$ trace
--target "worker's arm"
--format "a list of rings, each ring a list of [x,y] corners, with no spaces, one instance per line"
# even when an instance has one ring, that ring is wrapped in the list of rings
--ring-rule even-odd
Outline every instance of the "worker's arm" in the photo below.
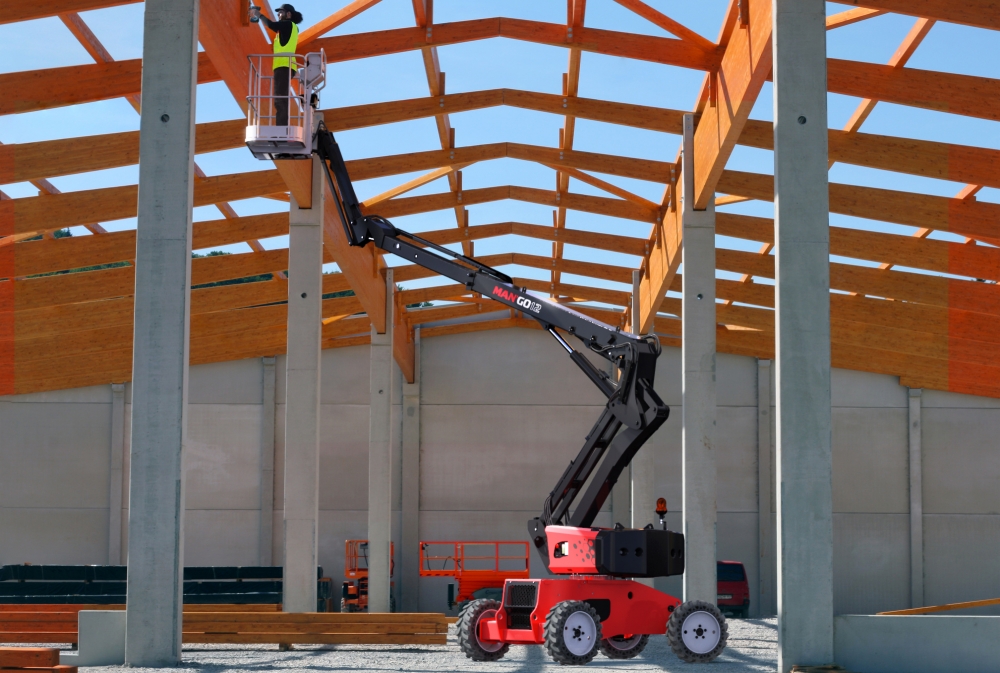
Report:
[[[256,10],[260,20],[266,27],[278,36],[281,44],[287,44],[291,36],[292,28],[292,22],[289,20],[273,21],[263,14]]]

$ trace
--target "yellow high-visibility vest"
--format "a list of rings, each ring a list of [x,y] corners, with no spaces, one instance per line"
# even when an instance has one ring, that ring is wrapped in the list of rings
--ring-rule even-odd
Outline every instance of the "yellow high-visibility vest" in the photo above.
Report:
[[[291,32],[288,43],[284,44],[280,44],[280,35],[276,34],[273,43],[273,53],[277,54],[282,53],[292,53],[296,52],[299,33],[299,29],[297,24],[293,23]],[[276,69],[280,67],[290,67],[292,72],[295,72],[297,68],[295,60],[288,57],[273,57],[272,69]]]

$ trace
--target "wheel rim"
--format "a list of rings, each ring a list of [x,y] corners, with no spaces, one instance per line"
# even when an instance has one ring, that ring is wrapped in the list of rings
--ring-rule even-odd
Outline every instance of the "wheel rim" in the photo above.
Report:
[[[710,613],[703,611],[693,612],[693,613],[686,617],[681,627],[681,635],[684,645],[692,652],[696,654],[705,654],[711,652],[719,643],[721,636],[721,629],[718,620]]]
[[[642,634],[637,634],[629,637],[621,636],[616,636],[608,639],[608,644],[616,650],[623,651],[627,651],[633,649],[642,639]]]
[[[569,615],[564,625],[564,640],[567,650],[574,655],[579,656],[586,655],[592,651],[595,645],[597,628],[594,620],[588,612],[578,611]]]
[[[503,647],[504,643],[497,641],[485,641],[480,638],[480,624],[485,619],[490,619],[495,617],[497,610],[493,609],[489,609],[482,612],[476,621],[475,628],[475,635],[478,646],[484,651],[490,653],[497,652]]]

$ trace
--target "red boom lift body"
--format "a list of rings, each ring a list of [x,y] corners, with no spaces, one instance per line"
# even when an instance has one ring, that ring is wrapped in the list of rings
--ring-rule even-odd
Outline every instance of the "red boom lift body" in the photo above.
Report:
[[[679,600],[631,579],[678,575],[684,572],[684,540],[682,534],[649,526],[643,529],[600,529],[592,524],[618,479],[636,453],[667,419],[670,411],[652,388],[660,346],[657,337],[634,335],[598,321],[558,303],[531,295],[506,275],[482,263],[399,229],[383,217],[363,214],[337,143],[320,121],[313,140],[314,151],[322,160],[337,213],[350,246],[371,244],[464,285],[468,289],[536,320],[609,400],[580,450],[544,503],[541,515],[528,522],[529,537],[546,569],[565,578],[506,580],[502,602],[482,598],[465,605],[458,622],[460,646],[467,656],[480,662],[502,658],[511,644],[543,644],[554,659],[563,664],[587,664],[599,650],[612,659],[632,658],[642,651],[650,635],[666,633],[674,652],[687,662],[707,662],[716,658],[725,646],[727,631],[725,620],[714,604],[695,601],[682,604]],[[614,381],[563,337],[577,338],[592,354],[611,362],[619,372]],[[657,505],[661,523],[667,507]]]

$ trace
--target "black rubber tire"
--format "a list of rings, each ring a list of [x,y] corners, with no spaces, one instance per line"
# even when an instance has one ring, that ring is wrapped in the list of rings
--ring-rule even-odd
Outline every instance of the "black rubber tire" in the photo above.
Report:
[[[345,598],[341,598],[340,609],[342,613],[346,613],[355,612],[357,607],[355,604],[348,604]]]
[[[716,605],[701,601],[688,601],[677,607],[672,613],[667,625],[667,633],[668,641],[675,655],[682,660],[689,663],[709,663],[718,657],[725,648],[728,638],[728,626],[725,618]],[[710,614],[719,623],[720,635],[718,643],[711,651],[701,654],[694,652],[687,647],[682,639],[681,628],[687,618],[697,612],[704,612]]]
[[[480,620],[487,611],[498,611],[501,607],[499,602],[491,599],[478,599],[468,603],[462,612],[456,625],[459,646],[466,657],[479,662],[490,662],[500,660],[509,651],[509,644],[504,644],[498,649],[491,651],[484,648],[479,640],[477,628]]]
[[[551,658],[561,665],[582,665],[592,661],[599,649],[602,638],[601,620],[597,612],[590,604],[580,601],[563,601],[552,607],[545,621],[545,635],[544,646]],[[593,645],[587,653],[578,655],[571,652],[567,647],[565,639],[568,619],[577,612],[583,612],[590,616],[594,623],[596,628]]]
[[[389,610],[391,614],[396,612],[396,603],[394,595],[390,594],[390,606]]]
[[[620,646],[613,642],[616,637],[601,640],[600,646],[601,652],[610,659],[631,659],[637,656],[644,650],[648,643],[649,635],[633,636],[638,637],[638,641],[629,647],[623,649],[624,643]]]

